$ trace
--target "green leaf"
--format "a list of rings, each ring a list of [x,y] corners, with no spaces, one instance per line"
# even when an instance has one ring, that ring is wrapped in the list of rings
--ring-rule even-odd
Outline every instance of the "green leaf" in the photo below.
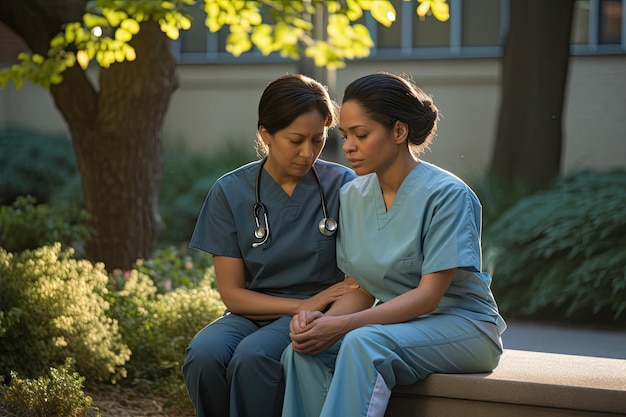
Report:
[[[131,40],[132,38],[132,34],[124,28],[120,27],[115,32],[115,40],[122,42],[127,42]]]
[[[140,26],[138,22],[134,19],[130,18],[129,19],[125,19],[121,22],[120,27],[124,29],[133,35],[137,34],[140,30]]]
[[[179,35],[179,31],[178,27],[169,24],[165,22],[161,22],[160,27],[161,31],[165,33],[167,37],[173,40],[174,40],[178,39]]]
[[[260,25],[255,27],[252,32],[251,39],[252,43],[265,55],[269,55],[270,53],[274,51],[273,41],[272,34],[272,26],[265,24]]]
[[[108,26],[109,22],[103,16],[99,16],[94,14],[86,13],[83,17],[83,21],[87,27],[92,28],[98,26]]]
[[[391,26],[391,25],[396,19],[396,12],[391,2],[387,1],[378,0],[372,2],[371,9],[370,11],[375,20],[387,27]]]
[[[247,33],[243,31],[237,31],[235,32],[231,32],[227,38],[226,43],[226,50],[234,56],[237,57],[251,49],[252,44]]]
[[[13,78],[14,85],[15,83],[15,88],[16,90],[20,90],[23,85],[24,79],[23,77],[15,76]]]

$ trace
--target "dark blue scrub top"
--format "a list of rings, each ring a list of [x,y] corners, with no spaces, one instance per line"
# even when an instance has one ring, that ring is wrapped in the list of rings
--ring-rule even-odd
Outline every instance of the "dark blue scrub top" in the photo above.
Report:
[[[243,258],[246,274],[245,280],[247,288],[272,295],[300,298],[307,298],[343,279],[344,275],[336,266],[336,235],[327,238],[319,232],[318,224],[323,217],[318,185],[311,170],[300,180],[290,198],[264,169],[261,176],[260,199],[267,208],[270,234],[269,241],[255,249],[251,244],[260,240],[254,237],[255,224],[253,213],[256,181],[260,160],[243,166],[220,177],[207,195],[190,242],[190,247],[215,255],[239,258]],[[318,160],[315,165],[325,197],[328,216],[338,220],[339,210],[339,190],[343,184],[355,178],[355,174],[344,166],[326,161]],[[263,226],[263,215],[259,212],[260,221]]]

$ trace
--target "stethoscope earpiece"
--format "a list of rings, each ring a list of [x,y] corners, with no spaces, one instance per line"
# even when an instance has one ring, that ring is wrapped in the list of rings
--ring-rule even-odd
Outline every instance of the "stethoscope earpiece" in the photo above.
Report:
[[[258,242],[253,242],[251,246],[256,249],[268,241],[270,233],[267,210],[266,206],[260,201],[260,180],[262,170],[267,158],[261,161],[257,175],[256,181],[255,194],[256,202],[253,207],[253,214],[255,223],[254,236],[258,239],[262,239]],[[318,186],[320,197],[323,216],[318,226],[321,234],[328,237],[332,236],[337,232],[338,224],[336,220],[327,216],[326,206],[322,187],[318,175],[313,165],[312,170]],[[265,227],[262,226],[259,220],[259,211],[261,211]]]

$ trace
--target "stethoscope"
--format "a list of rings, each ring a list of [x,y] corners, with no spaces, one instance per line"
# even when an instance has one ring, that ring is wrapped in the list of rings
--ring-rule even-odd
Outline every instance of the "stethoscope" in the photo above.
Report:
[[[264,158],[260,164],[256,179],[255,194],[256,201],[253,207],[253,214],[255,222],[254,236],[258,239],[262,239],[258,242],[253,242],[251,247],[256,248],[266,243],[269,238],[270,232],[268,217],[268,211],[265,205],[260,201],[260,182],[262,170],[267,158]],[[321,234],[325,236],[331,236],[336,233],[338,224],[336,220],[327,216],[325,200],[322,187],[314,165],[311,168],[318,186],[320,197],[323,216],[319,223],[318,227]],[[262,214],[264,227],[260,222],[259,212]]]

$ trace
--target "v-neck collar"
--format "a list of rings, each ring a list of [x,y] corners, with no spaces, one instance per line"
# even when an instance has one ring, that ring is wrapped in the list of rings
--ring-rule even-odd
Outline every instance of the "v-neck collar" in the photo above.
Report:
[[[420,168],[423,162],[421,162],[411,170],[403,180],[389,209],[387,209],[385,203],[378,178],[375,174],[374,176],[373,187],[375,187],[374,194],[375,207],[378,225],[379,230],[383,229],[395,215],[398,211],[402,209],[403,204],[413,188],[413,184],[418,180]]]
[[[290,197],[284,190],[267,171],[263,170],[261,181],[261,190],[264,195],[260,197],[262,201],[273,202],[270,204],[298,210],[305,194],[309,183],[314,180],[310,171],[304,176],[299,179]]]

